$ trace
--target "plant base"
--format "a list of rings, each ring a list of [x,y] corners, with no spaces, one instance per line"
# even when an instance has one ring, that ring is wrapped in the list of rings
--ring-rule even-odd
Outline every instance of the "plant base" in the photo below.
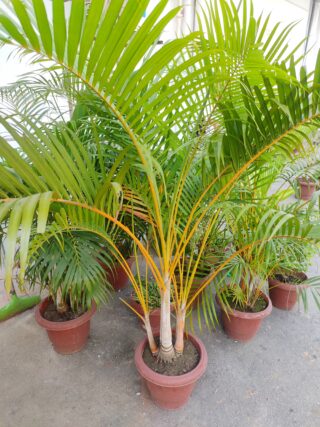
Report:
[[[90,330],[90,321],[96,310],[95,304],[93,302],[91,309],[81,316],[75,319],[64,322],[54,322],[46,320],[43,315],[49,302],[49,298],[45,298],[36,308],[35,317],[38,324],[46,329],[49,338],[56,352],[62,354],[71,354],[80,351],[86,345]]]

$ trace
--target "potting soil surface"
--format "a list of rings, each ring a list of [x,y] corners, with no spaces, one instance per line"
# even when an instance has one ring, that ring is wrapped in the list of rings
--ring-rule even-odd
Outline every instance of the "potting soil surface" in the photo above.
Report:
[[[69,307],[67,311],[63,313],[59,313],[56,308],[55,304],[52,302],[50,302],[47,307],[44,313],[43,312],[43,316],[46,320],[54,322],[62,322],[72,320],[77,318],[84,314],[84,311],[79,311],[75,314]]]
[[[143,359],[147,366],[157,373],[169,376],[177,376],[182,375],[190,371],[196,367],[199,361],[199,355],[198,351],[191,341],[186,340],[183,354],[170,363],[166,363],[158,360],[157,357],[153,357],[148,346],[146,347],[143,355]]]

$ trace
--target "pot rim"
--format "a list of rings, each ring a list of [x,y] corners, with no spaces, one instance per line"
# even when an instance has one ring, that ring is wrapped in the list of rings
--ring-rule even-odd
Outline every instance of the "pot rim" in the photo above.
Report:
[[[272,277],[268,278],[269,287],[273,288],[271,289],[279,288],[283,290],[290,291],[290,293],[294,289],[298,290],[299,289],[307,289],[308,285],[301,284],[289,283],[282,282],[279,280]],[[302,278],[303,276],[303,280],[307,280],[308,278],[306,274],[302,272],[297,272]]]
[[[96,311],[97,306],[93,300],[91,308],[82,315],[74,319],[62,322],[55,322],[47,320],[43,317],[42,313],[48,304],[50,297],[47,297],[41,301],[36,307],[35,312],[35,318],[38,324],[48,330],[55,331],[64,331],[68,330],[73,329],[80,326],[89,321]]]
[[[301,185],[302,185],[310,187],[316,187],[317,185],[317,183],[313,181],[307,181],[303,179],[299,179],[300,186]]]
[[[261,295],[268,304],[267,307],[263,310],[259,312],[254,313],[248,312],[244,312],[234,309],[229,309],[226,315],[231,316],[237,317],[243,319],[250,319],[255,320],[262,319],[268,316],[269,316],[272,311],[272,304],[271,300],[268,295],[261,291],[260,292]],[[220,299],[216,293],[216,300],[220,308],[225,312],[222,307],[222,305]]]
[[[199,353],[199,361],[195,368],[184,374],[177,376],[170,376],[157,373],[147,366],[144,361],[142,356],[146,346],[148,345],[148,340],[146,336],[137,346],[135,352],[134,359],[136,367],[141,376],[148,381],[156,385],[164,387],[179,387],[186,386],[195,382],[201,377],[207,368],[208,360],[207,352],[204,345],[200,339],[188,333],[187,337],[196,347]],[[155,334],[155,336],[159,336],[159,334]]]

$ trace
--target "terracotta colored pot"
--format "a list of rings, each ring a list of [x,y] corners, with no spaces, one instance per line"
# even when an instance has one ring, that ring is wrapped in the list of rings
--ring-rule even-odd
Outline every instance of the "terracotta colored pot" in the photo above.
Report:
[[[271,314],[272,309],[272,305],[271,301],[267,295],[261,292],[261,295],[265,300],[268,304],[266,308],[262,311],[257,313],[253,313],[243,312],[233,309],[230,310],[227,315],[223,309],[220,300],[216,294],[216,300],[219,305],[221,309],[222,319],[222,324],[225,331],[227,335],[235,340],[244,342],[248,341],[254,337],[258,331],[260,327],[262,319],[266,317]]]
[[[287,283],[284,283],[276,279],[268,278],[269,286],[269,293],[273,306],[283,310],[291,310],[297,302],[297,286],[301,289],[306,287],[303,285],[299,285]],[[295,273],[302,281],[307,280],[307,276],[303,273]]]
[[[199,352],[200,358],[198,365],[191,371],[185,374],[178,376],[167,376],[155,372],[146,365],[142,356],[145,348],[148,344],[147,338],[140,342],[135,351],[135,364],[138,371],[146,385],[150,393],[153,402],[158,406],[165,409],[177,409],[186,404],[196,383],[204,373],[207,366],[208,358],[206,350],[201,340],[191,335],[188,335],[188,339],[194,344]]]
[[[300,191],[300,198],[303,200],[307,200],[305,201],[312,199],[312,197],[316,189],[316,184],[317,183],[300,180],[299,179]]]
[[[150,323],[154,334],[158,334],[160,330],[160,324],[161,312],[160,308],[156,308],[151,311],[149,315]],[[129,299],[129,303],[141,316],[145,316],[143,310],[141,306],[135,299],[133,295],[131,295]],[[139,319],[140,323],[143,329],[145,329],[145,328],[144,324],[140,318]],[[174,305],[173,307],[172,303],[170,308],[172,313],[174,307]]]
[[[116,292],[117,291],[118,291],[125,288],[128,284],[129,280],[128,276],[122,266],[118,264],[117,264],[111,269],[107,267],[104,267],[106,272],[107,278],[107,279],[110,283]],[[131,269],[134,260],[134,256],[129,258],[125,260],[128,264]]]
[[[43,315],[49,303],[49,298],[45,298],[36,308],[35,313],[35,318],[38,324],[47,330],[48,336],[56,352],[63,354],[71,354],[80,351],[86,344],[90,330],[90,321],[96,310],[96,306],[93,302],[91,309],[78,318],[63,322],[56,322],[50,321],[44,318]]]

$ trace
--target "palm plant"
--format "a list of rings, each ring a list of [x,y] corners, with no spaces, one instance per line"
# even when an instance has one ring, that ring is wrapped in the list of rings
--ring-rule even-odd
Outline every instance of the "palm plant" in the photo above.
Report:
[[[289,184],[293,189],[297,197],[307,196],[309,200],[312,196],[318,184],[320,175],[320,167],[319,154],[316,150],[318,148],[314,148],[305,158],[299,158],[294,160],[287,165],[282,172],[280,177],[283,181],[283,184]],[[303,187],[305,188],[303,192]]]
[[[275,293],[277,286],[274,291],[272,286],[275,280],[284,283],[294,284],[295,288],[294,291],[296,294],[302,301],[305,311],[307,311],[309,307],[309,294],[311,294],[313,300],[318,309],[320,309],[320,296],[319,275],[308,279],[305,273],[308,269],[314,259],[314,255],[319,255],[319,245],[303,240],[295,240],[289,241],[284,250],[276,252],[272,270],[270,274],[269,286],[271,293]],[[285,301],[285,306],[287,306],[289,302]]]
[[[83,1],[72,1],[70,18],[66,21],[63,0],[53,1],[53,22],[49,23],[43,0],[24,1],[16,0],[1,5],[0,30],[3,41],[35,55],[37,61],[51,59],[58,67],[74,75],[101,104],[108,114],[108,120],[101,122],[101,126],[110,121],[119,123],[129,148],[111,146],[120,154],[108,170],[101,151],[100,172],[77,136],[69,127],[62,126],[58,134],[45,125],[38,127],[34,120],[25,119],[21,124],[14,118],[1,118],[1,122],[19,146],[19,153],[1,138],[0,157],[4,160],[0,167],[0,220],[8,218],[6,265],[6,284],[10,283],[13,254],[20,230],[21,279],[26,267],[31,224],[36,222],[38,232],[43,234],[49,221],[61,230],[85,230],[103,237],[113,249],[128,274],[144,312],[143,320],[145,324],[151,351],[164,361],[170,361],[183,352],[186,315],[196,297],[245,249],[240,247],[208,274],[196,293],[190,298],[193,281],[209,240],[222,233],[234,188],[240,177],[258,187],[260,181],[273,179],[267,167],[276,155],[283,160],[291,156],[293,148],[302,149],[302,141],[320,123],[318,87],[320,78],[320,59],[315,73],[309,76],[303,73],[301,83],[284,68],[277,65],[277,61],[285,59],[285,42],[289,27],[276,36],[274,31],[266,41],[265,35],[268,19],[255,19],[251,7],[243,1],[243,19],[233,2],[222,1],[220,13],[213,5],[209,10],[212,21],[207,22],[205,30],[168,43],[155,52],[154,43],[178,8],[159,18],[168,1],[162,0],[139,28],[139,21],[149,1],[111,0],[104,11],[104,0],[93,0],[86,17]],[[149,321],[150,306],[139,281],[135,279],[109,233],[118,227],[132,239],[135,248],[145,259],[160,290],[161,300],[160,347],[155,341]],[[130,213],[148,224],[148,238],[159,260],[159,267],[154,261],[148,246],[137,237],[134,223],[125,225],[119,212]],[[209,213],[207,227],[197,244],[198,250],[186,256],[192,240]],[[177,323],[174,346],[170,319],[170,297],[175,307]],[[300,237],[300,227],[288,227],[282,237]],[[264,232],[262,239],[269,241],[279,236]]]
[[[54,303],[57,311],[62,314],[70,311],[76,314],[85,311],[91,307],[92,302],[98,303],[107,302],[110,292],[110,287],[105,279],[105,273],[101,264],[110,264],[110,259],[107,253],[101,249],[101,238],[91,233],[74,231],[65,233],[48,232],[44,234],[35,236],[32,240],[30,246],[28,265],[26,276],[31,287],[39,287],[41,291],[46,290]]]
[[[301,254],[298,249],[302,245],[311,247],[315,244],[310,234],[310,223],[306,215],[301,213],[301,209],[294,204],[279,206],[279,194],[276,193],[264,199],[266,205],[262,205],[263,198],[258,203],[251,200],[234,200],[226,214],[226,225],[229,236],[228,249],[225,255],[226,259],[232,257],[232,261],[224,269],[223,284],[218,291],[219,297],[223,302],[226,308],[236,308],[242,311],[255,311],[261,299],[261,293],[268,278],[291,258],[291,265],[297,264]]]

